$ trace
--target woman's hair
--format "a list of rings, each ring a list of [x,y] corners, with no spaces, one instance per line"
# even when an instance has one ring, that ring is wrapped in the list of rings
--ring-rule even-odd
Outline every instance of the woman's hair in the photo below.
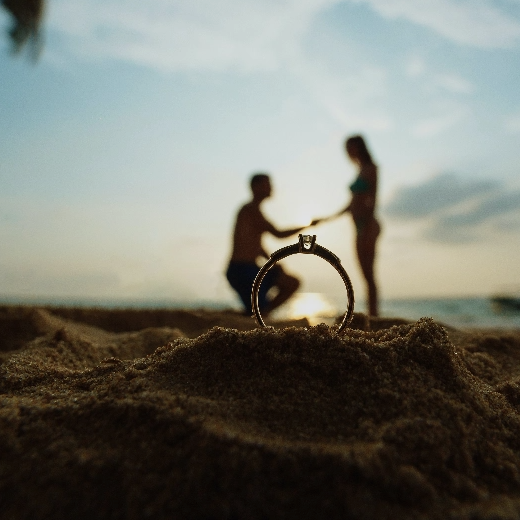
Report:
[[[348,149],[354,147],[356,151],[356,155],[361,163],[369,163],[373,164],[373,160],[371,155],[363,138],[361,135],[355,135],[348,138],[345,143],[345,146],[348,153]]]

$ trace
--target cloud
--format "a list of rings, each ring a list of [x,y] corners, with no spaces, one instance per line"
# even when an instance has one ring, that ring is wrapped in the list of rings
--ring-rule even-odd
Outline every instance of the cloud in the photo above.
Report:
[[[450,92],[458,94],[468,94],[472,93],[474,89],[473,84],[464,78],[454,74],[442,74],[436,77],[434,81],[438,86]]]
[[[67,48],[89,59],[100,59],[110,58],[129,62],[167,72],[207,72],[263,73],[281,71],[289,72],[300,82],[331,117],[347,128],[388,129],[392,125],[386,114],[381,112],[374,100],[382,99],[387,91],[386,71],[380,67],[364,64],[346,74],[328,69],[325,64],[311,61],[305,56],[301,46],[304,36],[318,13],[346,0],[286,0],[276,1],[254,0],[198,0],[194,2],[186,0],[149,0],[145,2],[134,0],[54,0],[49,26],[67,38]]]
[[[450,72],[436,73],[431,71],[426,62],[425,58],[417,53],[412,53],[407,59],[404,64],[404,71],[406,76],[414,80],[422,80],[427,87],[429,91],[441,91],[456,94],[460,94],[465,95],[473,93],[475,89],[475,85],[470,81],[457,73]]]
[[[433,30],[443,37],[455,42],[476,47],[495,48],[515,46],[520,39],[520,21],[499,9],[491,0],[284,0],[277,1],[253,0],[196,0],[146,0],[54,0],[49,7],[47,26],[65,39],[64,47],[91,59],[116,58],[163,70],[271,71],[280,69],[301,51],[300,47],[304,35],[319,13],[342,3],[366,3],[380,15],[386,18],[401,18]],[[448,87],[466,90],[467,85],[448,78]],[[412,66],[412,73],[418,73]]]
[[[466,211],[449,215],[443,216],[440,220],[443,225],[450,227],[465,228],[474,227],[494,218],[500,216],[514,212],[520,211],[520,191],[512,192],[503,192],[501,191],[491,196],[488,196],[482,199],[471,208]]]
[[[515,133],[520,133],[520,113],[516,113],[511,115],[506,118],[505,125],[506,130],[510,133],[517,134]]]
[[[256,0],[200,0],[193,2],[186,0],[169,1],[165,0],[149,0],[145,2],[134,0],[68,0],[55,0],[49,20],[49,26],[69,39],[77,51],[94,58],[112,57],[130,61],[164,70],[210,70],[269,71],[279,69],[296,50],[302,34],[318,11],[340,0],[322,0],[271,2]]]
[[[387,130],[393,126],[391,118],[381,106],[388,93],[388,84],[387,71],[381,67],[361,66],[345,77],[336,75],[335,73],[317,64],[300,62],[299,67],[294,67],[293,72],[299,76],[306,87],[317,102],[325,109],[332,119],[336,120],[346,131],[353,131],[362,128],[366,131],[373,130]]]
[[[383,16],[392,19],[401,18],[422,26],[429,28],[448,40],[465,45],[480,48],[511,48],[517,45],[520,40],[520,21],[511,15],[498,8],[500,4],[491,0],[356,0],[368,4],[376,11]]]
[[[468,115],[469,111],[466,107],[461,106],[450,111],[446,111],[445,113],[426,118],[414,125],[412,129],[412,134],[417,137],[422,138],[432,137],[446,132],[450,128],[454,126],[464,119]]]
[[[320,105],[344,127],[383,131],[394,126],[386,101],[388,74],[383,67],[369,63],[355,63],[347,74],[337,70],[324,71],[321,63],[312,63],[303,46],[305,36],[319,14],[340,4],[365,3],[384,18],[404,18],[412,23],[427,26],[450,40],[480,46],[512,46],[520,36],[520,23],[497,8],[488,0],[364,0],[218,0],[146,0],[54,0],[49,7],[48,28],[56,34],[53,41],[62,40],[61,46],[49,55],[56,62],[63,62],[64,53],[90,60],[112,59],[124,61],[165,72],[200,72],[269,73],[283,71],[292,75],[304,85]],[[431,87],[453,94],[469,94],[474,86],[458,74],[428,75],[424,63],[417,58],[409,63],[408,74],[413,77],[423,77]],[[463,107],[448,108],[417,123],[413,133],[417,137],[435,136],[460,122],[469,112]]]
[[[391,218],[421,224],[423,238],[440,242],[462,243],[479,239],[490,226],[503,232],[516,230],[510,226],[504,225],[512,218],[520,220],[520,190],[510,189],[493,180],[468,180],[454,174],[442,174],[415,186],[406,186],[399,189],[384,209],[385,214]]]
[[[425,61],[422,57],[414,55],[409,58],[407,64],[406,62],[405,71],[408,76],[412,78],[417,78],[422,76],[426,73],[427,69]]]
[[[498,185],[495,181],[479,180],[472,181],[462,179],[455,174],[447,173],[432,178],[419,185],[401,187],[394,195],[391,201],[386,207],[386,213],[397,218],[412,219],[434,215],[481,195],[497,189]]]

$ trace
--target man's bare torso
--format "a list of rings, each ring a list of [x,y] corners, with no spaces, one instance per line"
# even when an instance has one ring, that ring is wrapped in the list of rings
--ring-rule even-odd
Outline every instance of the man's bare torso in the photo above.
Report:
[[[262,246],[261,240],[263,233],[270,230],[272,226],[265,218],[262,213],[258,203],[253,201],[246,204],[239,210],[236,221],[233,238],[233,247],[231,259],[232,262],[244,262],[255,263],[259,257],[267,258],[267,255]]]

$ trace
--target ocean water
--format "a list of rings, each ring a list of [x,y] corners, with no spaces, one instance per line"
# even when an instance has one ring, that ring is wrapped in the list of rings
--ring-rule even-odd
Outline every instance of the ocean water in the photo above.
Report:
[[[380,316],[390,318],[401,318],[414,321],[424,317],[431,317],[437,322],[459,328],[481,328],[520,329],[520,310],[512,310],[497,306],[487,297],[473,297],[469,298],[432,298],[388,299],[380,301]],[[163,309],[185,309],[189,310],[202,309],[214,310],[239,309],[236,303],[219,301],[188,301],[141,299],[115,299],[71,298],[52,298],[4,297],[0,296],[0,304],[23,305],[47,305],[73,307],[81,307]],[[343,313],[346,309],[342,308],[340,303],[330,301],[326,295],[318,293],[298,293],[272,317],[280,319],[307,317],[312,324],[323,322],[332,323],[335,317]],[[357,301],[355,308],[355,312],[364,312],[366,308],[364,301]]]
[[[416,320],[422,317],[431,317],[436,321],[459,328],[499,328],[503,329],[520,328],[520,310],[513,310],[494,304],[489,297],[473,297],[469,298],[442,298],[420,299],[395,299],[383,301],[381,305],[381,315],[389,317],[400,317],[412,320]]]
[[[500,307],[493,303],[489,297],[469,297],[467,298],[432,298],[388,299],[380,301],[380,316],[388,318],[402,318],[408,320],[415,321],[423,317],[430,317],[440,323],[458,328],[498,328],[503,329],[520,328],[520,310],[513,310]],[[346,310],[340,303],[327,300],[326,296],[318,293],[300,293],[278,313],[278,317],[286,318],[307,316],[313,324],[322,321],[326,323]],[[355,312],[365,312],[367,307],[364,301],[356,301]]]

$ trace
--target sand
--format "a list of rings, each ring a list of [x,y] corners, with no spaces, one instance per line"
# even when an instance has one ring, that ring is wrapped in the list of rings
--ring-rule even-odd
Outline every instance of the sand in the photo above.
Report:
[[[242,519],[516,519],[520,518],[520,331],[464,331],[447,328],[427,318],[411,323],[399,320],[370,320],[359,314],[343,336],[323,324],[311,328],[304,320],[258,329],[252,319],[232,312],[45,308],[0,306],[0,519],[170,519],[175,518]]]

